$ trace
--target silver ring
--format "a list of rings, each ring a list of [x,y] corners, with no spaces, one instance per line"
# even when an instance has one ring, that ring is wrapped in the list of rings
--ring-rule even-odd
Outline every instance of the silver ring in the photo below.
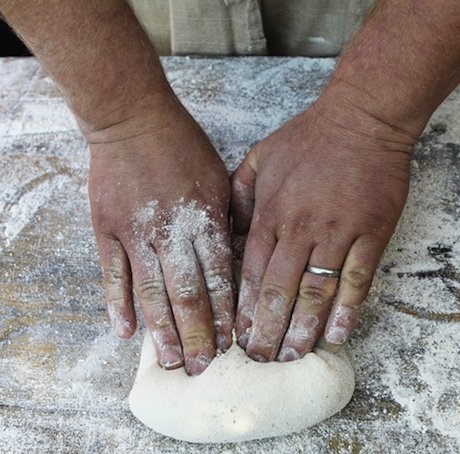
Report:
[[[340,277],[341,271],[342,270],[337,270],[324,268],[308,265],[307,266],[305,270],[306,271],[316,275],[327,277],[336,278]]]

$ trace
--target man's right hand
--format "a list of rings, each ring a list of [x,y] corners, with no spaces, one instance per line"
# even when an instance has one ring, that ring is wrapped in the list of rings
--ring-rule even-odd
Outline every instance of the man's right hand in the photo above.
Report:
[[[117,334],[128,338],[135,330],[135,315],[132,296],[133,285],[142,306],[148,330],[152,333],[159,363],[166,368],[184,366],[189,374],[197,374],[203,371],[215,355],[216,346],[223,351],[231,345],[234,304],[228,225],[229,183],[226,170],[204,133],[180,104],[169,86],[154,48],[125,0],[109,0],[102,2],[39,0],[32,2],[25,0],[0,0],[0,12],[22,38],[61,89],[91,147],[90,194],[94,227],[100,252],[112,321]]]
[[[152,335],[160,366],[170,369],[184,365],[190,375],[200,374],[215,356],[216,347],[224,351],[231,345],[234,310],[234,297],[228,227],[229,181],[225,167],[202,130],[171,93],[161,104],[161,108],[144,108],[126,121],[88,135],[91,149],[91,161],[89,187],[93,222],[101,258],[110,316],[114,330],[121,338],[133,335],[136,323],[132,294],[133,286],[141,305],[148,330]]]

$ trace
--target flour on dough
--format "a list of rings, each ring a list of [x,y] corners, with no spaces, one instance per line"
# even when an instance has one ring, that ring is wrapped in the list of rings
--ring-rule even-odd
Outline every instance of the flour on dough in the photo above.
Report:
[[[144,341],[138,373],[129,397],[130,410],[140,421],[157,432],[177,439],[199,443],[235,442],[278,436],[300,431],[329,417],[341,410],[350,400],[354,387],[354,376],[353,369],[343,349],[325,345],[321,345],[302,359],[284,363],[275,362],[261,363],[251,360],[236,343],[224,354],[217,357],[201,376],[189,377],[183,368],[167,371],[158,366],[151,337],[146,335]]]

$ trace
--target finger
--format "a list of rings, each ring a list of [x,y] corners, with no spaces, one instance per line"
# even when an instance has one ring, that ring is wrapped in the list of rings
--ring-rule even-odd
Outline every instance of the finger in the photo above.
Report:
[[[255,308],[265,271],[276,245],[276,239],[273,233],[269,233],[268,229],[262,228],[260,222],[253,221],[246,243],[241,272],[241,281],[238,300],[236,320],[235,326],[238,343],[244,350],[246,348],[249,338]]]
[[[258,361],[273,361],[277,356],[280,345],[289,323],[293,306],[298,290],[300,281],[308,259],[309,253],[308,247],[291,240],[285,240],[281,238],[274,251],[266,270],[257,302],[254,315],[253,323],[246,350],[249,356]]]
[[[338,279],[320,276],[306,271],[302,277],[290,324],[285,336],[277,360],[282,361],[288,361],[301,358],[311,351],[324,328],[333,298],[337,288]],[[343,262],[351,244],[350,240],[333,241],[322,242],[314,247],[308,261],[309,265],[330,269],[341,269]]]
[[[207,235],[201,235],[194,242],[194,248],[200,264],[205,282],[208,297],[211,308],[217,348],[225,352],[232,345],[232,334],[235,311],[235,293],[233,281],[232,262],[232,253],[228,234],[223,234],[218,232],[214,232]]]
[[[247,233],[250,227],[252,217],[254,209],[255,197],[255,193],[256,173],[253,166],[253,152],[249,152],[246,157],[231,177],[232,191],[231,210],[233,221],[233,230],[238,234]]]
[[[300,284],[299,291],[295,304],[289,327],[283,340],[277,360],[280,361],[292,361],[303,357],[307,353],[312,350],[323,329],[326,322],[330,307],[336,288],[338,279],[319,276],[306,272],[303,276]]]
[[[385,242],[380,241],[374,237],[367,235],[360,237],[354,242],[349,251],[344,264],[340,279],[339,288],[325,331],[325,337],[328,342],[332,344],[343,344],[348,340],[356,323],[360,306],[366,298],[372,282],[373,276],[378,265],[379,260],[383,252]]]
[[[158,250],[166,287],[183,350],[186,370],[190,375],[197,375],[204,371],[215,356],[216,350],[211,310],[207,295],[206,287],[200,266],[191,242],[187,240],[181,240],[173,243],[167,242],[159,246]]]
[[[109,315],[114,333],[121,338],[128,338],[132,336],[136,328],[136,317],[133,302],[130,263],[123,247],[119,241],[105,236],[99,236],[97,239],[100,256]]]
[[[147,329],[151,333],[159,365],[167,369],[176,369],[184,364],[182,349],[179,337],[165,287],[161,267],[157,254],[150,244],[145,243],[142,245],[137,245],[131,259],[136,294],[139,300],[144,316]]]

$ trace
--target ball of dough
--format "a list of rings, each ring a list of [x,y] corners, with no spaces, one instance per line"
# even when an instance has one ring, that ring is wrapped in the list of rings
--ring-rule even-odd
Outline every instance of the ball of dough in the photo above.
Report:
[[[354,387],[354,376],[353,369],[343,349],[323,344],[300,360],[282,363],[278,362],[261,363],[251,360],[235,342],[226,353],[215,358],[209,367],[199,376],[189,377],[182,368],[170,371],[162,369],[157,363],[151,336],[145,335],[138,372],[129,399],[131,411],[140,421],[157,432],[177,439],[199,443],[237,442],[278,436],[300,431],[329,417],[342,409],[350,400]]]

